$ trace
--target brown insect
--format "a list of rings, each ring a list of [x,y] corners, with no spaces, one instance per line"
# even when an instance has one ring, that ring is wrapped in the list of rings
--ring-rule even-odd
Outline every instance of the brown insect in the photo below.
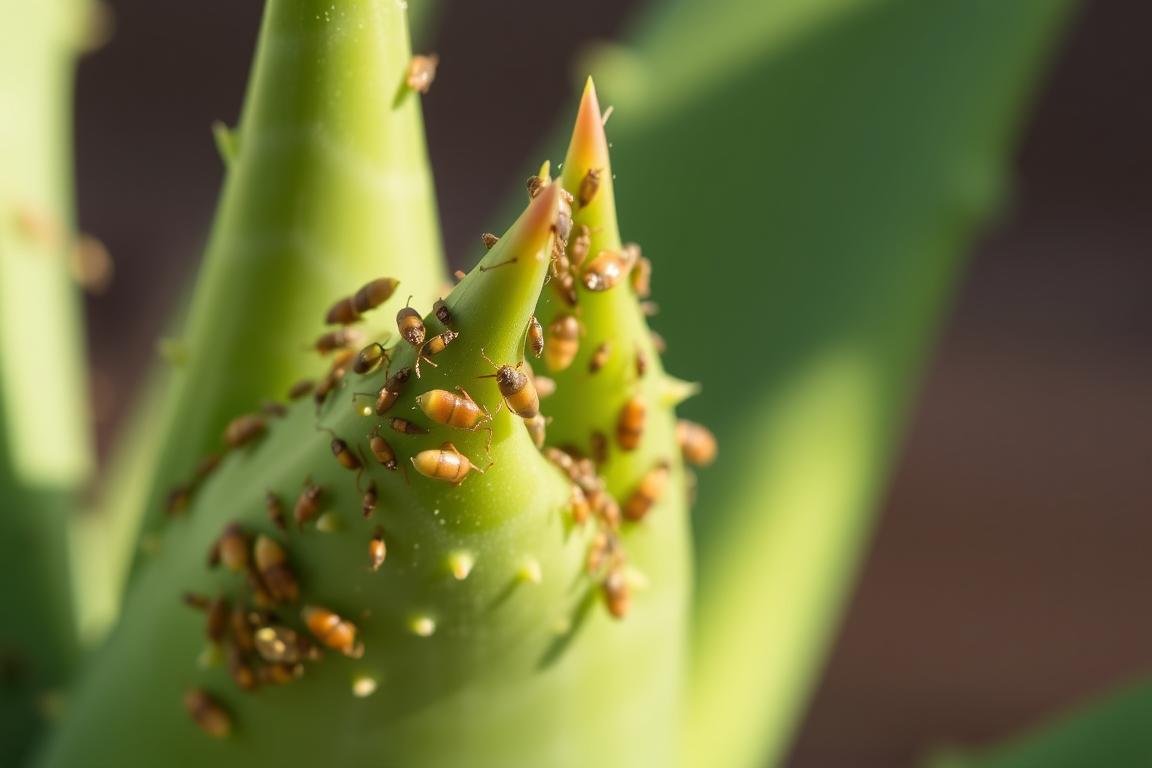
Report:
[[[289,627],[278,625],[267,625],[257,629],[254,634],[254,640],[255,648],[260,657],[266,661],[276,663],[295,664],[309,657],[311,648],[307,641],[302,638],[299,633]]]
[[[269,520],[280,530],[286,530],[287,526],[284,506],[278,495],[272,491],[267,491],[265,499],[265,506]]]
[[[378,499],[377,489],[374,482],[370,482],[367,489],[362,496],[362,513],[365,518],[370,517],[375,511]]]
[[[170,489],[166,497],[165,506],[166,514],[170,517],[176,517],[186,512],[191,500],[191,489],[186,485],[181,484]]]
[[[496,370],[495,374],[485,375],[480,378],[495,378],[500,392],[505,402],[510,410],[525,419],[533,418],[539,414],[539,399],[531,376],[519,370],[523,367],[523,360],[514,367],[509,365],[497,365],[486,355],[482,348],[481,354]]]
[[[546,430],[547,420],[539,411],[534,417],[524,419],[525,426],[535,446],[539,449],[544,447],[546,435]]]
[[[410,459],[417,472],[427,477],[459,485],[472,469],[484,473],[477,467],[450,442],[445,442],[439,449],[425,450],[420,452]]]
[[[599,189],[601,181],[602,169],[589,169],[582,179],[578,189],[577,200],[581,208],[586,207],[595,196]]]
[[[378,342],[373,342],[360,350],[356,357],[353,367],[354,372],[362,375],[370,373],[380,366],[381,364],[389,359],[388,353],[384,346]]]
[[[602,593],[609,612],[614,618],[621,619],[626,617],[630,610],[631,602],[631,590],[628,584],[623,568],[618,565],[610,569],[602,583]]]
[[[532,315],[527,326],[526,337],[529,349],[536,358],[540,358],[543,353],[545,343],[543,329],[539,321],[535,315]]]
[[[442,351],[459,336],[458,332],[448,330],[432,337],[423,345],[419,351],[415,367],[417,378],[420,378],[420,361],[427,362],[435,367],[439,366],[428,358],[438,354]]]
[[[572,195],[565,190],[561,189],[559,198],[557,215],[552,227],[557,239],[556,248],[559,253],[566,248],[567,242],[571,234],[573,224],[571,203],[574,201]]]
[[[638,378],[643,378],[648,370],[648,359],[646,354],[641,348],[637,347],[634,360],[636,374]]]
[[[636,261],[630,276],[631,284],[635,293],[639,298],[644,299],[649,298],[651,291],[651,285],[652,263],[648,258],[641,256],[636,259]]]
[[[642,520],[662,497],[667,487],[670,474],[670,465],[665,461],[661,461],[644,475],[639,484],[626,501],[623,510],[624,517],[629,520],[634,521]]]
[[[289,400],[297,400],[311,393],[316,386],[314,381],[310,379],[302,379],[293,384],[288,393]]]
[[[227,737],[232,731],[232,720],[227,711],[212,697],[202,689],[195,688],[187,691],[184,696],[184,706],[191,718],[205,733],[214,738],[222,739]]]
[[[530,199],[535,199],[539,194],[548,184],[540,175],[532,175],[527,178],[526,183],[526,188]]]
[[[241,689],[250,691],[255,689],[260,685],[255,671],[249,663],[243,652],[237,647],[233,646],[229,649],[228,670],[233,680]]]
[[[299,597],[299,588],[294,574],[288,563],[286,554],[282,546],[272,538],[260,534],[256,540],[254,551],[256,568],[261,579],[274,599],[280,602],[296,602]]]
[[[591,455],[593,462],[597,465],[603,465],[606,461],[608,456],[609,442],[607,436],[602,431],[594,431],[591,435],[590,441]]]
[[[637,395],[630,398],[622,407],[617,420],[616,435],[617,442],[622,450],[629,451],[636,449],[643,434],[646,420],[646,402],[643,397]]]
[[[356,641],[357,626],[328,609],[314,606],[306,606],[302,612],[302,617],[310,632],[324,645],[352,658],[360,658],[364,652],[363,644]]]
[[[377,461],[388,469],[394,471],[398,468],[398,465],[395,452],[385,438],[379,435],[377,426],[377,432],[370,435],[369,447]]]
[[[382,527],[377,527],[374,531],[373,535],[369,543],[369,563],[372,570],[377,572],[386,559],[386,546]]]
[[[346,325],[354,323],[360,320],[360,313],[356,311],[354,304],[354,300],[352,296],[346,296],[333,303],[325,314],[325,323],[331,325]]]
[[[581,334],[581,323],[574,315],[568,314],[559,315],[549,326],[548,331],[549,340],[545,350],[545,362],[550,370],[556,372],[563,371],[569,367],[577,354],[579,347],[579,338]]]
[[[360,332],[347,328],[343,328],[328,332],[319,336],[313,344],[314,349],[320,354],[325,355],[335,351],[353,347],[361,338]]]
[[[434,81],[439,60],[437,54],[428,54],[426,55],[414,55],[410,61],[406,72],[405,83],[411,90],[423,94],[427,93]]]
[[[399,284],[398,280],[388,277],[383,277],[370,281],[357,290],[353,297],[353,308],[359,314],[367,312],[386,302],[394,293]]]
[[[426,331],[421,315],[408,304],[398,311],[396,318],[397,327],[401,337],[411,345],[419,348],[424,342]]]
[[[232,642],[236,648],[245,653],[249,653],[255,649],[253,631],[247,614],[242,606],[236,606],[232,611],[230,617],[230,626]]]
[[[442,325],[450,327],[454,324],[453,317],[444,299],[440,298],[433,304],[433,311],[438,320]]]
[[[604,341],[594,350],[589,360],[589,373],[594,374],[598,373],[604,366],[607,362],[611,354],[612,347],[610,341]]]
[[[479,404],[462,388],[457,387],[459,394],[445,390],[435,389],[423,393],[415,398],[417,404],[426,416],[438,423],[460,429],[473,430],[481,427],[491,420],[491,416],[485,408]]]
[[[249,560],[250,539],[237,522],[233,522],[227,525],[216,544],[219,552],[220,562],[231,571],[238,573],[243,572],[248,568]]]
[[[414,435],[420,435],[429,433],[427,429],[405,419],[397,417],[390,418],[389,424],[393,430],[401,434]]]
[[[230,606],[229,601],[223,597],[218,597],[209,601],[206,610],[206,636],[211,643],[218,644],[222,643],[227,635]]]
[[[323,491],[320,486],[308,483],[298,497],[294,507],[294,519],[299,527],[315,519],[319,512],[320,500]]]
[[[577,235],[572,241],[569,251],[570,266],[574,269],[579,269],[583,264],[586,259],[591,246],[591,230],[587,225],[581,224],[577,229]]]
[[[195,469],[193,477],[195,483],[203,482],[218,466],[223,457],[221,453],[212,453],[202,458]]]
[[[267,426],[263,417],[255,414],[247,414],[234,418],[227,426],[224,433],[225,442],[232,448],[238,448],[253,441],[263,435]]]
[[[292,664],[276,663],[261,666],[257,672],[260,683],[270,685],[284,685],[302,677],[304,671],[302,663]]]
[[[551,283],[559,296],[569,307],[575,307],[578,302],[578,298],[575,279],[571,272],[562,272]]]
[[[406,366],[390,376],[376,396],[374,411],[378,416],[383,416],[395,403],[402,393],[404,386],[408,381],[411,375],[412,369]]]
[[[676,423],[675,434],[685,461],[698,466],[707,466],[715,460],[718,448],[716,439],[712,432],[702,425],[682,418]]]
[[[574,523],[578,525],[583,525],[587,520],[591,513],[591,509],[587,497],[579,485],[573,484],[571,487],[571,496],[570,503],[571,515]]]
[[[485,246],[489,251],[500,239],[497,235],[490,233],[483,233],[481,237],[482,242]]]
[[[608,290],[615,286],[629,273],[640,254],[639,247],[633,244],[628,244],[618,251],[612,250],[603,250],[584,267],[583,284],[588,290],[598,292]]]
[[[338,437],[334,437],[330,443],[330,447],[333,454],[342,467],[352,471],[358,471],[362,469],[362,463],[359,457],[351,450],[346,442]]]

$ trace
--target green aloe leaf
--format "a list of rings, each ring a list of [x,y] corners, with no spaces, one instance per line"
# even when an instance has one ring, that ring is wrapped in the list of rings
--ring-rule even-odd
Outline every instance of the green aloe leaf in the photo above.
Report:
[[[655,6],[636,23],[628,47],[601,49],[588,59],[607,102],[617,107],[607,126],[620,158],[613,171],[622,227],[651,256],[663,314],[654,323],[672,342],[664,358],[670,367],[702,383],[707,397],[686,404],[686,414],[715,428],[721,445],[718,467],[703,476],[696,517],[699,559],[691,701],[685,729],[689,765],[753,766],[779,761],[806,702],[857,567],[918,372],[972,236],[1003,201],[1007,155],[1030,91],[1070,3],[1059,0],[893,0],[772,3],[733,0],[725,3],[668,3]]]
[[[1152,764],[1152,731],[1147,727],[1152,712],[1152,685],[1143,680],[1078,708],[1074,711],[1004,744],[988,747],[942,751],[925,763],[932,768],[1080,768],[1084,766],[1143,766]]]
[[[424,302],[435,297],[442,282],[442,260],[433,187],[429,172],[418,95],[404,85],[410,55],[404,3],[381,0],[356,3],[309,0],[269,0],[240,126],[218,133],[232,154],[214,227],[172,370],[152,377],[168,393],[151,397],[135,423],[143,424],[150,449],[134,451],[129,445],[99,515],[80,536],[80,568],[106,589],[91,589],[82,622],[93,637],[112,619],[135,541],[149,542],[162,523],[170,490],[190,482],[200,459],[223,448],[220,435],[231,419],[284,396],[295,381],[316,371],[314,356],[306,349],[322,330],[317,323],[334,299],[383,273],[404,278],[389,306],[397,308],[410,293]],[[367,334],[379,333],[388,325],[383,315],[362,324]],[[83,560],[98,551],[98,562]]]

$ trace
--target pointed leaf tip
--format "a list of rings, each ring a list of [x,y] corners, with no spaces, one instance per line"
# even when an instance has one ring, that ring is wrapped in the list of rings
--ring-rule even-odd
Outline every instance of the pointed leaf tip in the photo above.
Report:
[[[585,85],[565,162],[563,180],[564,186],[569,189],[578,184],[589,169],[597,169],[610,174],[608,144],[604,129],[602,114],[593,80],[590,76]]]

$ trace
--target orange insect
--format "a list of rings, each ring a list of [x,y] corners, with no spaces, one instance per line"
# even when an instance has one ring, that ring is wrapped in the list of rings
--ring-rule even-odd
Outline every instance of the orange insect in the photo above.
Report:
[[[627,451],[635,450],[639,444],[645,428],[647,406],[643,397],[637,395],[629,399],[621,409],[617,420],[616,437],[617,442],[621,449]]]
[[[369,563],[372,570],[377,572],[386,559],[386,546],[382,527],[377,527],[374,532],[369,544]]]
[[[374,411],[379,416],[383,416],[395,403],[401,395],[405,385],[408,381],[413,370],[406,366],[390,376],[377,394]]]
[[[638,486],[629,497],[624,506],[623,513],[625,518],[632,521],[638,521],[644,518],[663,495],[667,487],[670,474],[670,467],[667,461],[661,461],[643,476]]]
[[[608,611],[614,618],[621,619],[626,617],[630,610],[631,604],[631,590],[626,578],[623,568],[618,565],[609,570],[602,584],[602,591]]]
[[[429,433],[427,429],[405,419],[397,417],[392,417],[389,422],[390,425],[393,430],[402,434],[415,435],[420,435]]]
[[[546,435],[546,430],[547,420],[539,411],[534,417],[524,419],[525,426],[535,446],[539,449],[544,447]]]
[[[297,499],[294,509],[294,519],[300,527],[314,519],[319,511],[319,503],[322,493],[322,489],[319,485],[307,484]]]
[[[531,419],[539,414],[539,397],[531,377],[520,370],[523,366],[522,360],[515,367],[508,365],[497,365],[481,350],[482,355],[496,370],[495,374],[485,375],[480,378],[495,378],[500,392],[510,410],[525,419]]]
[[[581,224],[577,229],[577,236],[573,239],[569,252],[570,264],[572,268],[579,269],[583,264],[586,259],[591,246],[591,231],[587,225]]]
[[[445,442],[439,449],[425,450],[420,452],[411,458],[414,468],[421,474],[427,477],[459,485],[472,469],[484,473],[477,467],[450,442]]]
[[[635,265],[631,273],[631,284],[636,295],[642,299],[650,297],[651,287],[652,264],[650,260],[641,256],[636,259]]]
[[[334,437],[330,443],[331,451],[341,466],[349,470],[358,471],[362,469],[362,463],[357,455],[352,452],[347,443],[338,437]]]
[[[608,290],[616,285],[630,272],[640,255],[639,247],[633,244],[625,245],[620,251],[606,250],[602,251],[584,267],[583,283],[588,290],[597,292]]]
[[[407,305],[398,311],[396,321],[400,336],[411,345],[419,348],[424,342],[426,331],[421,314]]]
[[[545,343],[543,329],[539,321],[535,315],[532,315],[528,324],[526,336],[529,349],[536,358],[540,358],[543,353]]]
[[[398,468],[397,458],[395,452],[389,443],[383,437],[378,434],[379,427],[377,427],[377,432],[369,436],[370,440],[369,447],[377,461],[388,469],[394,471]]]
[[[324,645],[352,658],[360,658],[364,652],[363,644],[356,641],[357,628],[354,624],[325,608],[307,605],[302,612],[302,617],[310,632]]]
[[[282,546],[268,536],[262,535],[257,537],[254,550],[256,567],[261,579],[275,600],[285,602],[295,602],[299,597],[299,588],[295,576],[288,563],[286,554]]]
[[[407,70],[405,80],[407,86],[411,89],[422,94],[427,93],[434,81],[439,60],[436,54],[414,55],[410,61]]]
[[[432,337],[420,348],[415,366],[417,378],[420,378],[420,361],[427,362],[435,367],[439,366],[428,358],[432,356],[440,353],[453,341],[459,337],[459,333],[451,330],[448,330]]]
[[[202,689],[195,688],[187,691],[184,697],[184,705],[191,718],[205,733],[214,738],[222,739],[227,737],[232,731],[232,720],[227,711],[212,697]]]
[[[388,277],[373,279],[365,284],[354,294],[352,301],[354,310],[359,314],[372,310],[391,298],[399,284],[398,280]]]
[[[354,329],[343,328],[320,335],[313,344],[316,351],[323,355],[339,350],[354,346],[361,338],[361,334]]]
[[[245,571],[249,564],[249,554],[250,540],[239,524],[234,522],[226,526],[216,544],[219,554],[220,561],[231,571],[238,573]]]
[[[354,323],[360,320],[360,313],[356,311],[354,304],[354,298],[351,296],[346,296],[338,300],[330,306],[325,316],[325,323],[331,325],[346,325]]]
[[[482,242],[489,251],[499,240],[499,237],[491,233],[482,233],[481,238]]]
[[[602,169],[589,169],[581,181],[578,191],[577,200],[581,208],[586,207],[595,196],[599,189],[601,181]]]
[[[569,367],[577,354],[579,347],[579,338],[582,330],[580,322],[576,317],[570,314],[559,315],[549,326],[548,331],[549,340],[545,350],[545,361],[549,369],[555,372],[562,371]]]
[[[697,466],[707,466],[715,460],[718,451],[716,439],[712,432],[702,425],[688,420],[680,419],[676,425],[676,437],[685,460]]]
[[[438,423],[460,429],[474,430],[483,426],[492,418],[485,408],[479,404],[462,388],[457,387],[460,394],[436,388],[423,393],[415,398],[417,404],[426,416]]]
[[[610,341],[606,341],[597,346],[589,360],[589,373],[594,374],[598,373],[604,366],[607,362],[611,354],[612,347]]]

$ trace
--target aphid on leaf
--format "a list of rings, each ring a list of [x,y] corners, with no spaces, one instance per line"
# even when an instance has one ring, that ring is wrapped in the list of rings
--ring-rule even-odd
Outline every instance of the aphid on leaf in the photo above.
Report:
[[[185,592],[181,597],[182,602],[189,607],[202,611],[206,611],[210,605],[211,599],[201,593]]]
[[[490,233],[483,233],[481,237],[482,242],[488,251],[499,241],[499,237],[497,235]]]
[[[370,517],[375,511],[378,499],[377,489],[374,482],[369,482],[368,488],[364,493],[362,497],[362,513],[365,518]]]
[[[621,619],[626,617],[630,610],[631,604],[631,591],[623,568],[618,565],[609,570],[602,584],[602,591],[608,611],[614,618]]]
[[[389,424],[393,430],[401,434],[414,435],[420,435],[429,433],[427,429],[405,419],[397,417],[390,418]]]
[[[227,525],[217,542],[220,562],[231,571],[238,573],[243,572],[249,567],[249,557],[250,539],[237,522],[233,522]]]
[[[342,328],[337,330],[328,332],[318,337],[313,345],[315,350],[323,355],[339,350],[354,346],[361,338],[360,332],[347,328]]]
[[[378,416],[383,416],[395,403],[402,393],[404,386],[408,381],[411,375],[412,369],[406,366],[390,376],[376,396],[374,411]]]
[[[586,207],[595,196],[599,189],[601,181],[602,169],[589,169],[581,181],[578,191],[577,200],[581,208]]]
[[[445,326],[450,327],[454,324],[453,317],[444,299],[440,298],[433,304],[433,311],[439,322]]]
[[[591,230],[587,225],[581,224],[577,229],[577,233],[571,244],[569,251],[569,260],[572,268],[578,270],[583,264],[586,259],[591,246]]]
[[[543,354],[545,342],[543,329],[539,321],[535,315],[532,315],[527,326],[526,337],[528,344],[528,348],[536,358],[540,358]]]
[[[410,459],[414,467],[420,474],[430,478],[441,480],[457,485],[461,483],[472,470],[484,473],[478,468],[451,443],[446,441],[439,449],[425,450],[420,452]]]
[[[611,354],[612,347],[610,341],[605,341],[598,345],[589,359],[589,373],[594,374],[598,373],[604,366],[607,362]]]
[[[263,417],[255,414],[245,414],[234,419],[227,425],[224,435],[225,441],[231,448],[238,448],[253,441],[262,435],[266,428],[266,423]]]
[[[648,359],[646,354],[643,349],[637,347],[634,360],[636,374],[638,378],[642,378],[645,376],[648,369]]]
[[[428,92],[435,78],[439,60],[437,54],[428,54],[426,55],[414,55],[410,61],[406,72],[405,83],[412,90],[424,94]]]
[[[301,398],[307,395],[313,391],[315,387],[315,382],[310,379],[303,379],[295,383],[288,391],[288,399],[293,401]]]
[[[398,311],[396,318],[397,327],[401,337],[412,346],[419,347],[424,343],[426,331],[421,315],[408,304]]]
[[[362,469],[362,463],[357,455],[351,450],[346,442],[338,437],[334,437],[330,443],[330,447],[333,454],[343,468],[353,471],[358,471]]]
[[[556,218],[552,226],[552,230],[557,238],[554,244],[554,254],[558,255],[564,252],[573,227],[571,204],[574,198],[566,191],[561,188]]]
[[[661,461],[644,475],[639,484],[626,501],[623,509],[624,517],[632,521],[638,521],[646,517],[653,505],[661,499],[667,487],[670,474],[670,467],[667,461]]]
[[[398,466],[397,460],[395,452],[389,443],[378,432],[379,427],[377,427],[377,431],[370,436],[369,447],[377,461],[388,469],[393,471],[397,470]]]
[[[591,509],[587,497],[579,485],[573,484],[571,488],[570,510],[573,522],[578,525],[583,525],[587,520],[591,513]]]
[[[370,373],[380,366],[381,363],[389,359],[388,353],[384,346],[378,342],[373,342],[360,350],[356,357],[353,367],[354,372],[362,375]]]
[[[386,546],[383,529],[377,526],[369,543],[369,563],[372,570],[377,572],[386,559]]]
[[[319,485],[308,483],[298,497],[294,507],[294,519],[299,527],[315,519],[319,512],[322,489]]]
[[[438,423],[460,429],[473,430],[481,427],[491,420],[491,416],[486,409],[475,401],[465,389],[457,387],[459,394],[447,390],[435,389],[423,393],[415,398],[416,403],[427,417]]]
[[[415,368],[417,378],[420,378],[420,361],[427,362],[435,367],[439,366],[428,358],[438,354],[442,351],[459,336],[458,332],[448,330],[432,337],[422,346],[418,352]]]
[[[539,175],[532,175],[527,178],[526,183],[527,191],[530,199],[535,199],[545,187],[549,185],[549,181],[547,181]]]
[[[255,650],[253,631],[246,612],[242,607],[238,606],[232,609],[230,617],[230,635],[234,646],[241,651],[247,653]]]
[[[325,323],[331,325],[348,325],[357,322],[360,318],[360,314],[355,308],[353,296],[346,296],[333,303],[325,314]]]
[[[644,431],[647,407],[646,402],[641,396],[637,395],[630,398],[622,407],[617,420],[616,437],[617,442],[621,449],[627,451],[635,450],[639,444]]]
[[[274,418],[283,418],[287,416],[288,410],[286,405],[282,403],[274,401],[266,401],[261,404],[260,410],[263,415]]]
[[[228,671],[233,680],[241,689],[250,691],[256,689],[259,683],[256,673],[241,650],[234,646],[229,649]]]
[[[707,466],[715,460],[717,453],[717,441],[712,432],[702,425],[688,420],[680,419],[676,425],[675,433],[683,457],[686,461],[697,466]]]
[[[218,644],[222,643],[227,636],[230,607],[229,601],[223,597],[216,597],[209,602],[206,611],[206,622],[205,626],[206,636],[211,643]]]
[[[559,315],[548,327],[548,343],[545,349],[545,361],[549,369],[554,372],[563,371],[569,367],[577,354],[579,347],[579,338],[581,334],[581,323],[574,315],[568,314]]]
[[[191,489],[186,485],[178,485],[169,490],[165,503],[165,508],[166,514],[170,517],[178,516],[186,512],[188,506],[191,500]]]
[[[652,267],[651,261],[647,257],[639,256],[636,261],[631,273],[630,278],[633,289],[637,296],[642,299],[647,299],[650,295],[650,291]]]
[[[515,367],[508,365],[497,365],[486,355],[482,348],[481,354],[496,370],[495,374],[482,376],[481,378],[495,378],[500,392],[510,410],[525,419],[530,419],[539,414],[539,399],[531,376],[520,370],[523,366],[523,361],[518,362]]]
[[[288,627],[279,625],[267,625],[257,629],[254,634],[254,642],[256,650],[262,659],[269,662],[277,663],[294,664],[302,661],[310,656],[311,645],[294,630]]]
[[[535,446],[539,449],[543,448],[545,443],[547,419],[539,411],[534,417],[524,419],[525,426]]]
[[[265,507],[269,519],[275,526],[281,530],[286,530],[287,526],[285,511],[283,503],[277,494],[272,491],[267,491],[265,499]]]
[[[588,290],[597,292],[609,290],[621,282],[630,271],[640,255],[639,247],[633,244],[628,244],[618,251],[612,250],[603,250],[584,267],[583,284]]]
[[[357,290],[353,297],[353,307],[357,313],[363,314],[379,306],[391,298],[399,284],[398,280],[388,277],[382,277],[370,281]]]
[[[296,602],[299,597],[299,588],[294,574],[287,561],[286,553],[279,543],[267,536],[261,535],[257,537],[254,549],[255,563],[258,574],[274,599],[281,602]]]
[[[326,608],[307,605],[302,611],[302,617],[310,632],[324,645],[352,658],[360,658],[364,652],[363,644],[356,641],[357,628],[354,624]]]
[[[224,708],[212,697],[202,689],[196,688],[186,691],[184,698],[184,705],[189,715],[199,728],[213,738],[224,739],[232,732],[232,721],[230,716]]]

